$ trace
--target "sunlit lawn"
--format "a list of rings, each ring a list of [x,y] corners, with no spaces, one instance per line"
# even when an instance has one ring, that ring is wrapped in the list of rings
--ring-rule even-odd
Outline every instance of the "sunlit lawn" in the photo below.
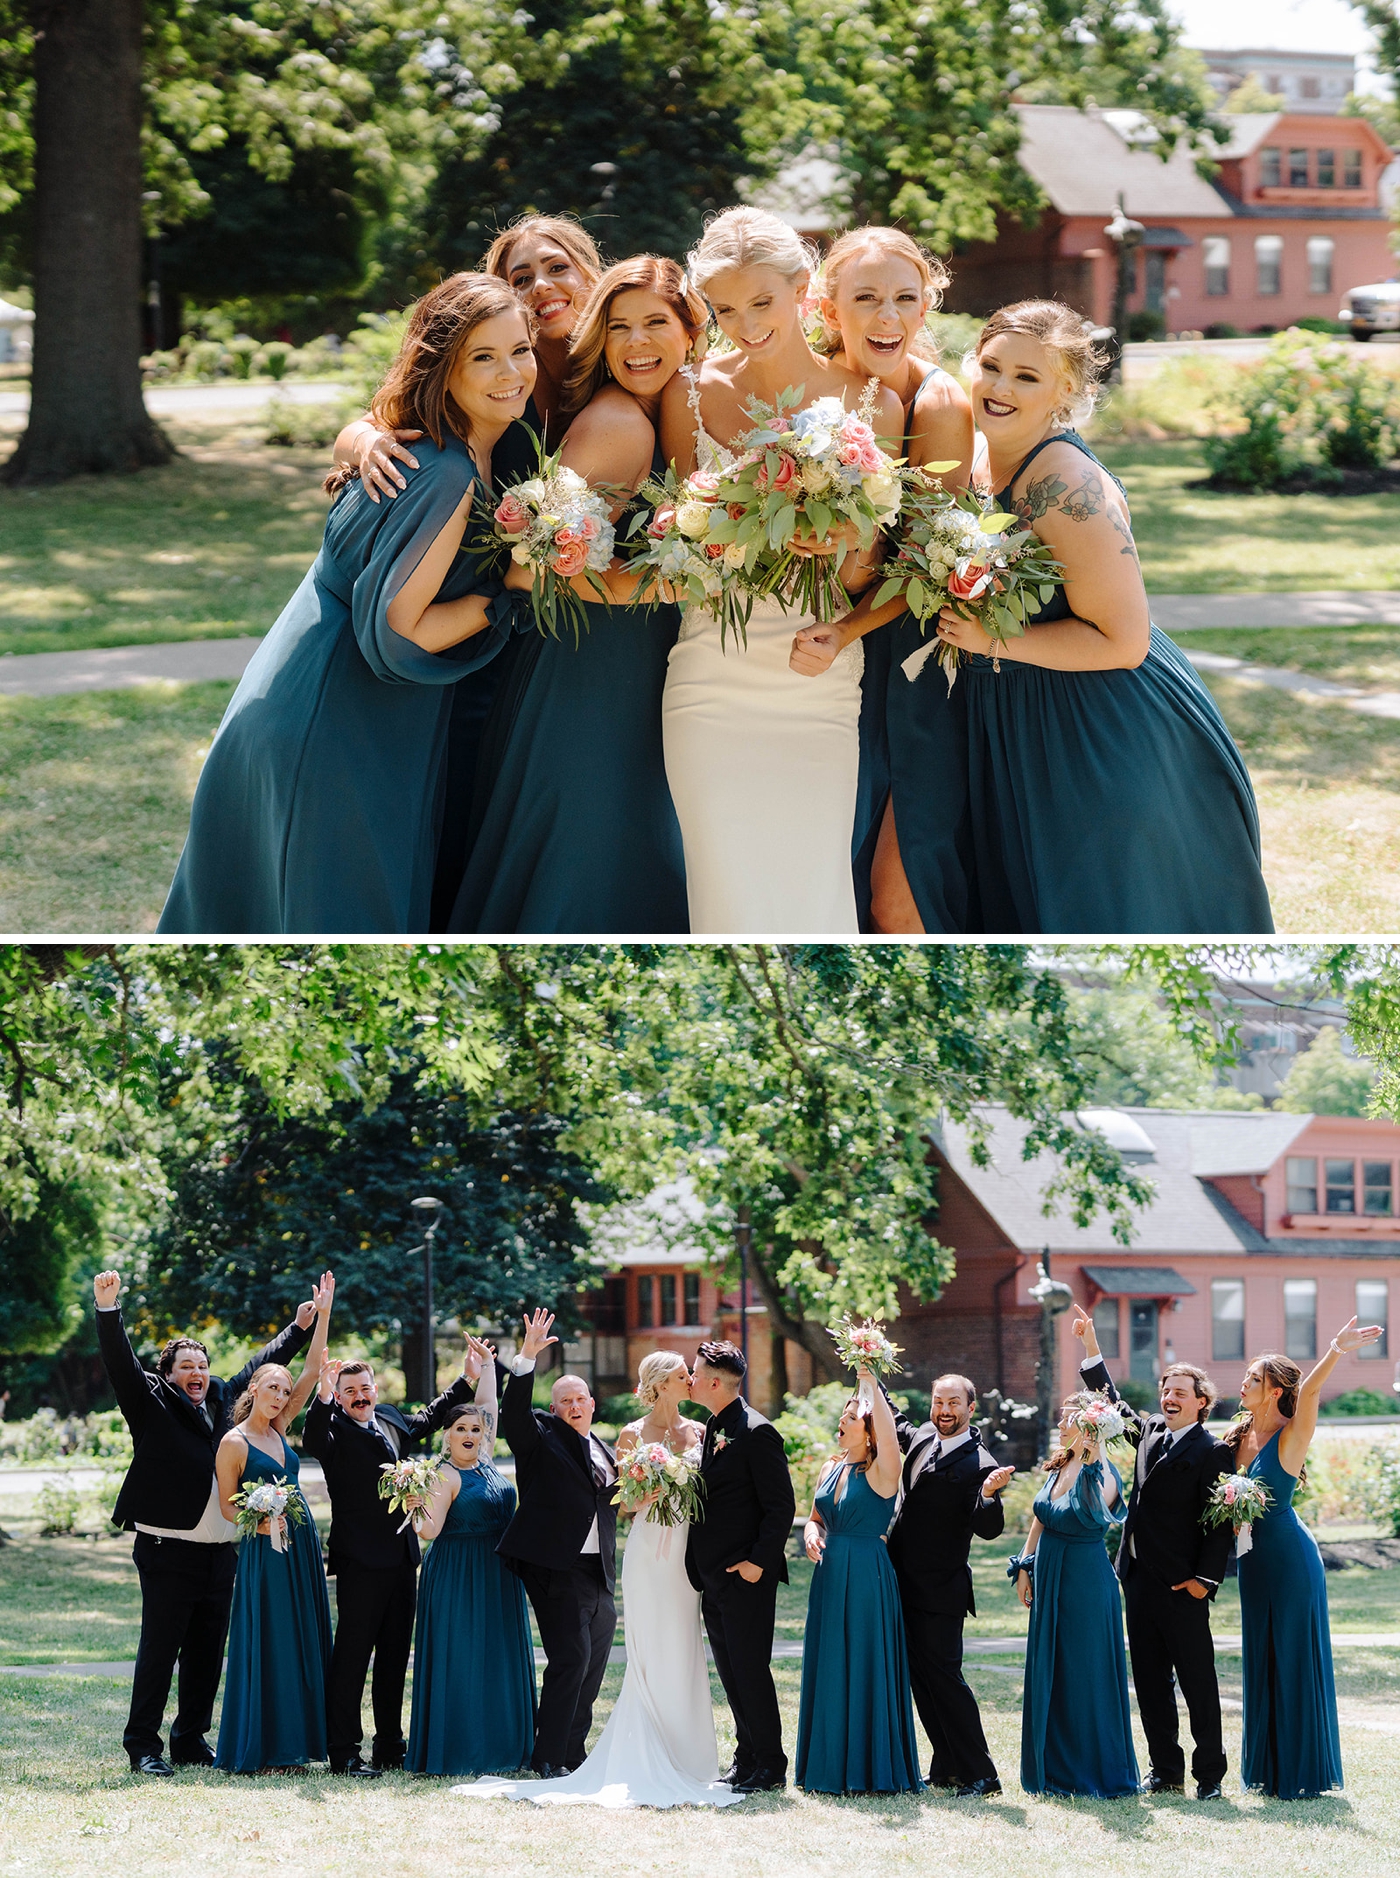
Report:
[[[834,1799],[787,1790],[724,1812],[610,1813],[591,1809],[538,1810],[453,1797],[449,1782],[391,1776],[368,1788],[316,1774],[245,1779],[189,1770],[160,1785],[129,1777],[120,1745],[130,1683],[104,1679],[0,1677],[0,1872],[59,1878],[113,1868],[132,1874],[210,1869],[332,1875],[367,1866],[382,1878],[490,1873],[625,1878],[660,1872],[686,1878],[839,1878],[869,1872],[916,1878],[946,1872],[977,1878],[1082,1878],[1086,1872],[1165,1878],[1190,1870],[1246,1878],[1270,1871],[1315,1875],[1400,1871],[1400,1788],[1392,1774],[1400,1717],[1400,1651],[1344,1650],[1336,1653],[1347,1793],[1291,1806],[1238,1794],[1239,1708],[1226,1707],[1227,1801],[1206,1809],[1187,1797],[1100,1802],[1030,1799],[1018,1786],[1021,1669],[1015,1658],[968,1661],[1006,1793],[990,1803],[961,1803],[947,1795]],[[136,1606],[128,1540],[21,1540],[0,1550],[0,1657],[19,1659],[130,1656]],[[1400,1572],[1328,1574],[1334,1623],[1368,1630],[1396,1627]],[[1019,1634],[1025,1623],[1001,1571],[1004,1546],[977,1551],[978,1629]],[[795,1744],[800,1662],[774,1663],[789,1753]],[[782,1634],[799,1634],[809,1568],[797,1563],[782,1608]],[[712,1684],[722,1761],[733,1745],[729,1717],[717,1680]],[[1221,1656],[1226,1703],[1240,1699],[1238,1657]],[[620,1688],[622,1670],[610,1669],[595,1720],[601,1727]],[[1237,1608],[1228,1590],[1216,1623],[1222,1634],[1237,1628]]]

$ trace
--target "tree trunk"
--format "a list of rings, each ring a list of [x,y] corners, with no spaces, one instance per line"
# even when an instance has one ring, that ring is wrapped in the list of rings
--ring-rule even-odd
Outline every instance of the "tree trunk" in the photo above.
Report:
[[[172,446],[144,409],[141,385],[142,293],[141,162],[143,0],[35,0],[34,348],[30,423],[2,476],[9,483],[46,483],[84,473],[125,472],[171,460]]]
[[[792,1315],[786,1308],[774,1280],[764,1264],[763,1256],[751,1250],[750,1273],[760,1298],[768,1310],[770,1323],[775,1339],[784,1338],[798,1344],[812,1357],[815,1371],[820,1371],[825,1381],[844,1379],[845,1373],[837,1358],[833,1345],[823,1325],[810,1323],[804,1317]]]

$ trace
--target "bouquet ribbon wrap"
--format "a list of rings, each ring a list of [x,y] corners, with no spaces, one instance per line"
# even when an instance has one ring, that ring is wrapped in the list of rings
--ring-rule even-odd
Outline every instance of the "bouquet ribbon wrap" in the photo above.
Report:
[[[286,1516],[281,1514],[269,1515],[269,1533],[273,1551],[282,1555],[289,1551]]]

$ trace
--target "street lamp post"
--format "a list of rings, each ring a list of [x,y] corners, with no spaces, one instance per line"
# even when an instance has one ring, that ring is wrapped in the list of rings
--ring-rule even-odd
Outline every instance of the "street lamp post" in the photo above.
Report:
[[[1143,244],[1146,232],[1144,225],[1126,215],[1124,195],[1120,191],[1113,220],[1105,226],[1104,233],[1114,242],[1117,252],[1117,269],[1113,318],[1113,358],[1108,375],[1111,382],[1120,382],[1122,375],[1122,358],[1127,318],[1127,303],[1134,252]]]
[[[1041,1309],[1040,1352],[1036,1371],[1038,1409],[1045,1454],[1049,1453],[1055,1424],[1056,1348],[1055,1319],[1074,1303],[1073,1292],[1068,1285],[1050,1276],[1050,1249],[1044,1247],[1039,1262],[1040,1276],[1036,1284],[1029,1288],[1028,1296],[1039,1304]]]
[[[739,1207],[736,1231],[740,1264],[740,1336],[741,1346],[746,1366],[748,1359],[748,1262],[751,1234],[749,1209],[747,1205]]]
[[[424,1260],[424,1304],[422,1330],[424,1359],[425,1401],[431,1400],[435,1392],[436,1371],[434,1321],[433,1244],[444,1202],[435,1197],[424,1196],[413,1199],[410,1206],[428,1216],[421,1248]]]

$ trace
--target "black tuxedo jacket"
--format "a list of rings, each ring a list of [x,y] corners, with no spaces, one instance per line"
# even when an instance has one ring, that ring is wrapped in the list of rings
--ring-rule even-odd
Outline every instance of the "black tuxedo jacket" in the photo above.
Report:
[[[763,1415],[739,1396],[707,1424],[702,1453],[703,1519],[689,1528],[686,1568],[694,1588],[701,1590],[703,1575],[724,1574],[731,1565],[748,1560],[774,1575],[775,1582],[788,1582],[786,1547],[795,1515],[795,1496],[780,1434]]]
[[[126,1333],[120,1309],[96,1312],[99,1347],[119,1406],[133,1438],[134,1454],[112,1513],[113,1523],[130,1529],[138,1523],[185,1531],[197,1525],[208,1505],[218,1443],[231,1426],[234,1407],[253,1373],[264,1363],[286,1364],[308,1343],[311,1333],[292,1323],[227,1381],[211,1376],[205,1401],[212,1427],[182,1391],[142,1366]]]
[[[535,1410],[532,1400],[534,1373],[507,1376],[501,1403],[501,1429],[515,1459],[519,1505],[496,1550],[512,1569],[529,1564],[560,1571],[575,1567],[595,1516],[598,1524],[599,1556],[609,1590],[615,1582],[616,1510],[612,1502],[616,1470],[615,1455],[597,1436],[593,1436],[612,1464],[614,1478],[600,1485],[589,1457],[588,1446],[568,1424],[554,1414]]]
[[[1171,1587],[1197,1577],[1216,1587],[1224,1578],[1235,1538],[1231,1526],[1203,1527],[1201,1517],[1217,1479],[1236,1470],[1233,1452],[1200,1423],[1175,1439],[1169,1456],[1161,1458],[1168,1427],[1159,1413],[1130,1420],[1127,1436],[1137,1450],[1132,1491],[1116,1557],[1117,1574],[1125,1584],[1133,1570],[1142,1569]],[[1086,1388],[1104,1391],[1119,1399],[1102,1358],[1082,1372]]]
[[[972,1539],[994,1540],[1004,1531],[1005,1515],[999,1494],[987,1501],[981,1494],[982,1483],[998,1465],[973,1426],[969,1438],[949,1453],[924,1466],[913,1486],[909,1485],[920,1459],[940,1437],[932,1422],[916,1428],[900,1415],[896,1426],[905,1455],[900,1502],[887,1536],[887,1547],[905,1601],[916,1610],[953,1617],[976,1613],[969,1558]]]
[[[333,1573],[347,1565],[384,1570],[407,1562],[417,1565],[422,1557],[412,1522],[402,1534],[397,1530],[405,1517],[377,1495],[382,1468],[396,1458],[389,1441],[344,1412],[334,1400],[323,1404],[317,1395],[307,1410],[301,1446],[321,1463],[331,1500],[332,1520],[329,1535],[329,1571]],[[397,1430],[400,1457],[407,1455],[447,1420],[453,1408],[472,1399],[472,1385],[461,1377],[433,1401],[408,1418],[392,1404],[376,1404],[376,1418]]]

